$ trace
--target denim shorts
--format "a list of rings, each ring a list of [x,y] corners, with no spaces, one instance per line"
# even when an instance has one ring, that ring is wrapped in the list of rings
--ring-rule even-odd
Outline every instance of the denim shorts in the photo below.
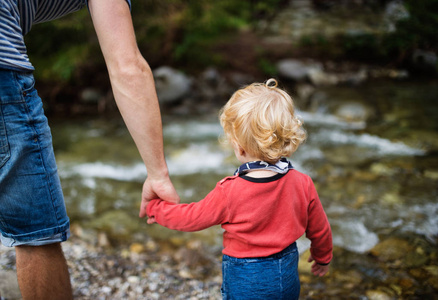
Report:
[[[222,269],[223,281],[221,291],[224,300],[242,300],[244,299],[257,300],[276,299],[274,300],[298,299],[300,291],[300,283],[298,275],[298,264],[299,254],[295,242],[281,252],[267,257],[255,258],[237,258],[223,255]]]
[[[67,215],[53,150],[51,132],[44,114],[42,102],[34,86],[34,79],[32,74],[0,69],[0,235],[2,244],[9,247],[23,245],[36,246],[65,241],[69,235],[69,219]]]

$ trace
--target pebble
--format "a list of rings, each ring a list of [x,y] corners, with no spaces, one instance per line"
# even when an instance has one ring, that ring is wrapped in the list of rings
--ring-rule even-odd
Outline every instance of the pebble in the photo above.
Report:
[[[96,243],[92,243],[73,236],[62,245],[68,263],[75,300],[108,300],[173,299],[178,300],[195,299],[207,299],[212,300],[221,299],[221,263],[216,251],[196,241],[191,241],[179,248],[168,247],[166,251],[149,251],[146,244],[141,243],[145,249],[137,253],[133,243],[123,246],[103,247]],[[301,285],[301,296],[311,299],[365,299],[374,300],[399,299],[417,299],[410,296],[420,293],[426,299],[438,291],[438,271],[436,250],[432,245],[419,240],[415,243],[397,237],[389,237],[381,242],[367,255],[356,254],[335,246],[334,259],[327,277],[319,278],[310,273],[310,265],[307,261],[310,251],[304,251],[301,257],[299,270]],[[4,278],[8,273],[15,281],[15,250],[0,246],[0,295],[8,300],[20,299],[10,293],[18,292],[17,285],[5,284]],[[405,263],[393,264],[412,255],[428,257],[427,262],[423,259],[421,265],[410,267]]]

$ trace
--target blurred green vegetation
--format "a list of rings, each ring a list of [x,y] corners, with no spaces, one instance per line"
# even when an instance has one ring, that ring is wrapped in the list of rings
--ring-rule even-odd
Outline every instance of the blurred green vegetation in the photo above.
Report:
[[[132,1],[132,15],[139,48],[152,66],[165,62],[171,64],[189,68],[203,67],[209,65],[220,65],[222,60],[221,56],[213,51],[213,46],[219,43],[228,41],[238,31],[250,27],[260,18],[268,17],[275,12],[284,0],[256,0],[246,1],[224,0],[219,1],[199,0],[195,1],[173,0],[166,1],[150,0],[148,1]],[[25,37],[30,59],[36,68],[36,76],[42,79],[54,79],[64,81],[68,81],[79,66],[83,64],[90,64],[103,65],[103,60],[88,11],[83,10],[54,21],[35,25],[30,33]]]
[[[201,0],[194,1],[172,0],[165,1],[150,0],[146,1],[132,1],[132,12],[139,48],[153,68],[166,63],[188,71],[201,70],[208,66],[227,67],[223,52],[216,51],[219,44],[233,43],[241,32],[254,30],[261,20],[269,20],[289,2],[284,0],[223,0],[219,1]],[[395,32],[379,35],[365,34],[340,36],[334,42],[321,35],[302,38],[301,47],[310,48],[314,47],[324,49],[324,55],[360,60],[373,60],[381,62],[402,62],[414,49],[419,48],[436,52],[438,48],[438,0],[404,0],[411,17],[398,21]],[[77,70],[84,66],[92,66],[99,70],[105,67],[87,8],[83,10],[52,22],[35,25],[26,39],[30,59],[36,68],[36,75],[39,79],[66,82],[70,81]],[[276,73],[273,61],[264,51],[256,49],[257,67],[261,72],[271,75]]]
[[[408,51],[418,48],[425,50],[438,51],[438,0],[424,0],[420,1],[414,0],[405,0],[405,4],[411,14],[409,18],[400,20],[397,24],[397,28],[396,32],[390,34],[383,42],[384,50],[386,55],[403,55]]]
[[[404,3],[409,12],[409,17],[401,19],[396,23],[396,31],[380,35],[367,34],[353,35],[347,35],[340,37],[340,45],[344,50],[344,54],[348,57],[356,59],[368,59],[398,64],[406,62],[410,57],[415,49],[421,49],[427,51],[438,52],[438,0],[424,0],[420,1],[414,0],[405,0]]]

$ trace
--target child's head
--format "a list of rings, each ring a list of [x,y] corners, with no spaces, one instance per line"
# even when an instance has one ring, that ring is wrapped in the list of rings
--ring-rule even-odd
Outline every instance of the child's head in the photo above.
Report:
[[[235,143],[252,156],[264,161],[271,163],[275,163],[282,157],[290,156],[306,138],[306,134],[301,123],[294,114],[294,108],[293,101],[287,93],[278,87],[276,79],[270,79],[265,83],[254,83],[235,92],[227,103],[222,109],[220,113],[220,122],[229,141]]]

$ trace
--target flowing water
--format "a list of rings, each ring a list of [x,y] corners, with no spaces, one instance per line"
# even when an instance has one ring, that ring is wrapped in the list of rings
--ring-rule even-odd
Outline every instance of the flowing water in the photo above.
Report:
[[[435,84],[404,82],[381,82],[358,87],[336,87],[321,89],[314,96],[315,101],[298,111],[304,122],[309,138],[291,158],[295,168],[310,175],[314,181],[331,224],[335,245],[359,253],[366,252],[378,243],[381,236],[396,234],[420,234],[432,240],[438,235],[438,98],[438,89]],[[87,119],[72,121],[51,120],[55,149],[69,215],[73,224],[104,232],[114,241],[131,242],[146,235],[161,240],[197,240],[214,247],[221,247],[221,228],[217,226],[197,233],[182,233],[166,229],[156,225],[151,226],[137,217],[142,184],[146,176],[146,170],[122,121],[118,120]],[[165,152],[172,180],[183,202],[197,201],[203,198],[221,178],[232,174],[238,164],[231,149],[217,141],[222,132],[215,111],[207,115],[181,117],[163,114]],[[300,239],[299,246],[304,249],[310,244],[304,239]]]

